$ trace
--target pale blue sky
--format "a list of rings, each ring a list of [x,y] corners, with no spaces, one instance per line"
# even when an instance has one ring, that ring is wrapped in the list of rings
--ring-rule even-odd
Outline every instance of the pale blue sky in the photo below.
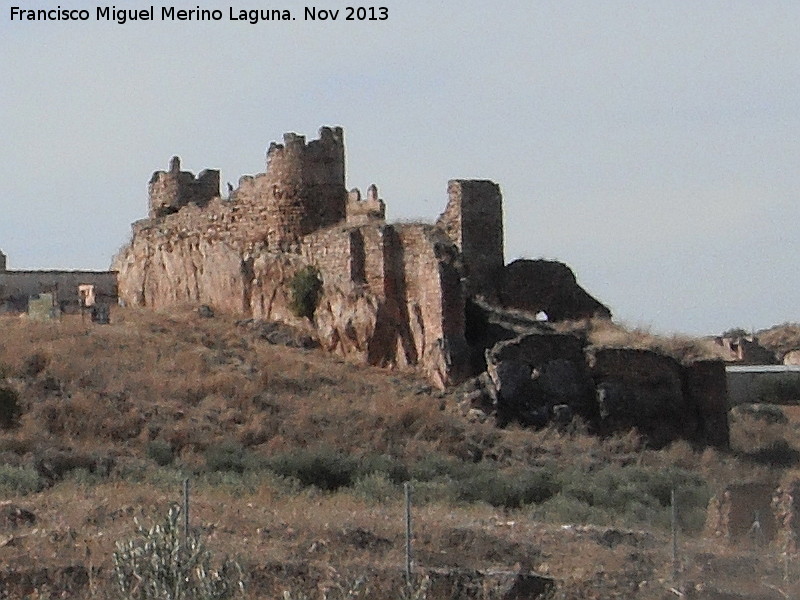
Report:
[[[9,6],[79,8],[99,5],[79,0],[14,0],[0,8],[0,174],[5,182],[0,223],[0,244],[12,268],[107,268],[115,251],[129,236],[129,223],[146,215],[146,182],[177,153],[186,169],[220,168],[224,182],[263,170],[265,148],[288,130],[314,137],[320,125],[344,126],[348,153],[348,188],[378,184],[392,219],[434,219],[445,205],[448,178],[475,177],[497,180],[505,197],[506,257],[556,258],[572,265],[581,283],[625,322],[663,332],[713,333],[732,326],[760,328],[800,317],[800,272],[793,262],[800,253],[800,4],[793,1],[476,1],[383,0],[391,15],[386,22],[303,22],[303,6],[344,8],[348,4],[283,1],[268,7],[296,9],[297,22],[229,23],[226,7],[252,8],[265,2],[175,2],[175,7],[223,8],[225,21],[208,23],[11,23]],[[119,0],[117,8],[150,5]]]

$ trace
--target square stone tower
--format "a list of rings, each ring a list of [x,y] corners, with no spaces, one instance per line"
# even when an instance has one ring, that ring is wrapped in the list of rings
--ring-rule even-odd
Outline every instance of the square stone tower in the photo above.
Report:
[[[488,298],[495,298],[501,284],[504,265],[504,240],[502,206],[502,196],[498,184],[488,180],[451,180],[448,184],[448,205],[437,221],[437,226],[444,230],[461,252],[465,281],[465,291],[468,296],[481,295]]]

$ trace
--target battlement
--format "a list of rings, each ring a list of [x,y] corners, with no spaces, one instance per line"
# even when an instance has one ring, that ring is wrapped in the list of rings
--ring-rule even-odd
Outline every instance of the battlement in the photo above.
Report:
[[[377,222],[385,222],[385,203],[378,195],[378,189],[376,185],[372,183],[367,190],[367,198],[363,200],[359,189],[355,188],[348,193],[346,212],[347,216],[346,220],[348,225],[360,225]]]
[[[176,212],[188,204],[193,203],[200,207],[205,207],[212,198],[219,196],[220,180],[220,174],[218,170],[204,170],[197,177],[191,172],[180,170],[180,157],[174,156],[170,161],[169,170],[154,172],[148,184],[149,200],[149,218],[159,218]]]

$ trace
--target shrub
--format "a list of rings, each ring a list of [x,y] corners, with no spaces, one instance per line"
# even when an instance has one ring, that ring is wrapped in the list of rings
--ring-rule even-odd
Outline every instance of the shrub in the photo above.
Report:
[[[361,458],[358,463],[356,477],[361,477],[371,475],[381,475],[390,482],[394,484],[400,484],[409,480],[409,471],[405,465],[399,460],[387,455],[382,455],[373,454]]]
[[[461,478],[465,470],[469,468],[456,459],[436,454],[429,454],[411,466],[410,471],[411,478],[417,481],[425,482],[432,481],[444,478],[457,479]]]
[[[173,462],[175,455],[172,445],[164,440],[157,439],[149,442],[146,449],[147,456],[160,466],[168,466]]]
[[[10,428],[18,424],[21,413],[21,408],[18,395],[14,389],[4,387],[0,387],[0,427],[5,429]]]
[[[401,498],[403,493],[401,488],[388,479],[383,473],[372,473],[359,478],[353,483],[352,488],[354,494],[370,501],[381,503],[389,502],[393,499],[397,499]]]
[[[534,508],[531,513],[533,518],[561,523],[571,523],[603,525],[610,523],[610,517],[602,509],[594,507],[583,501],[573,497],[559,493]]]
[[[591,474],[578,468],[566,471],[559,476],[562,487],[560,494],[599,511],[595,515],[613,515],[623,521],[633,523],[649,522],[658,525],[668,525],[668,508],[671,502],[671,491],[675,489],[681,516],[681,526],[687,529],[695,529],[702,526],[702,518],[697,518],[697,513],[704,511],[711,494],[708,485],[698,475],[679,468],[651,469],[632,466],[624,467],[609,465]],[[577,510],[580,504],[566,505]]]
[[[118,542],[113,558],[117,587],[124,600],[221,600],[243,595],[244,589],[244,578],[241,568],[235,561],[225,560],[218,569],[212,563],[212,554],[204,545],[198,536],[190,532],[186,536],[181,535],[179,525],[180,511],[177,506],[173,506],[162,523],[147,529],[137,523],[137,537],[125,542]]]
[[[483,501],[497,507],[510,508],[519,508],[525,505],[542,502],[553,496],[558,490],[558,485],[553,474],[544,469],[529,471],[506,472],[498,471],[490,465],[478,465],[474,472],[458,482],[459,498],[465,501]]]
[[[279,454],[272,457],[267,461],[267,467],[280,476],[298,479],[303,486],[315,486],[321,489],[331,491],[343,487],[351,485],[357,475],[358,463],[353,458],[336,451],[324,447],[314,449],[305,449]]]
[[[313,266],[307,266],[297,272],[292,278],[289,283],[289,287],[291,295],[290,300],[290,307],[293,313],[298,317],[312,319],[316,309],[322,289],[322,281],[320,277],[319,270]]]
[[[210,445],[205,451],[205,458],[208,471],[233,471],[241,474],[245,469],[246,459],[244,447],[239,443],[231,441],[227,441],[217,445]]]
[[[14,494],[25,495],[38,492],[44,488],[44,481],[35,469],[28,467],[16,467],[8,465],[0,465],[0,496],[4,496]]]
[[[27,357],[24,361],[22,367],[22,374],[31,378],[35,377],[45,369],[49,361],[48,357],[40,351],[36,351]]]
[[[778,439],[767,446],[756,450],[748,455],[754,461],[761,464],[773,467],[790,467],[796,465],[800,460],[800,452],[783,439]]]
[[[731,410],[731,416],[735,419],[742,416],[746,416],[756,420],[764,421],[769,424],[787,424],[788,420],[783,411],[779,406],[768,404],[742,404],[735,407]]]

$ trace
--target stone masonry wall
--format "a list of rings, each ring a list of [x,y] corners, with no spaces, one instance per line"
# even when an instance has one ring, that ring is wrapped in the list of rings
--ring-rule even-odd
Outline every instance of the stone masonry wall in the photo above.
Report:
[[[499,187],[495,182],[482,180],[451,180],[448,184],[448,204],[436,224],[445,231],[462,253],[466,279],[466,291],[468,295],[482,295],[491,299],[497,295],[504,266],[502,198]]]

